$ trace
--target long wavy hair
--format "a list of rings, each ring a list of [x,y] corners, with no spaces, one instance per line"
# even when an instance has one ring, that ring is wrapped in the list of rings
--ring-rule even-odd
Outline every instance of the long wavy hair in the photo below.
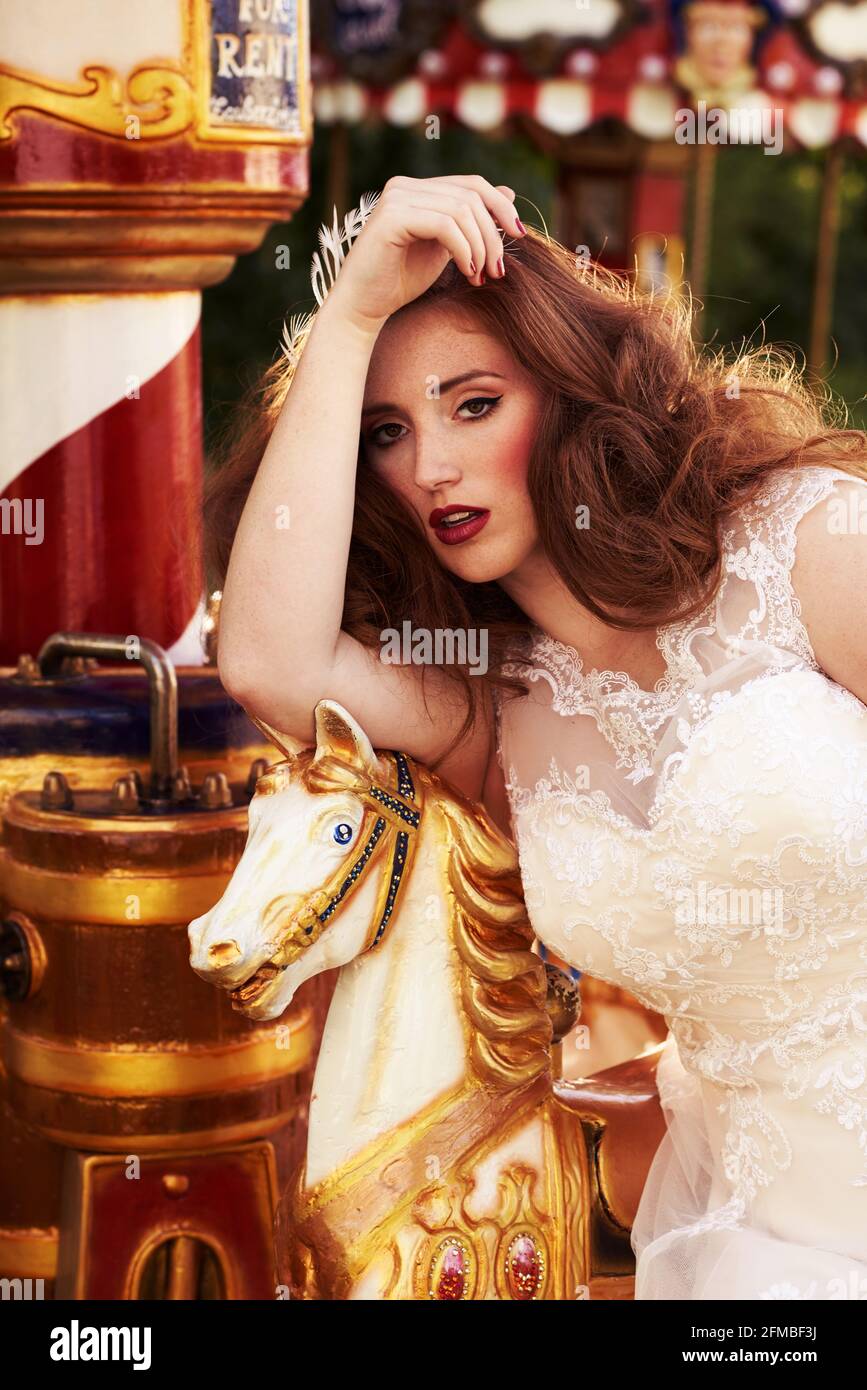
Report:
[[[694,343],[691,302],[672,295],[640,293],[631,278],[607,271],[531,228],[524,238],[504,241],[507,276],[472,287],[452,260],[426,292],[397,312],[411,315],[417,305],[434,304],[462,314],[503,343],[544,394],[540,424],[526,478],[542,547],[570,592],[588,610],[614,629],[646,630],[697,615],[713,599],[721,581],[721,529],[727,509],[754,499],[774,471],[816,465],[835,466],[867,480],[867,434],[847,426],[846,411],[826,387],[809,386],[795,350],[745,344],[735,353],[703,350]],[[378,651],[385,628],[486,629],[488,636],[488,671],[480,678],[458,663],[440,668],[463,690],[468,714],[445,758],[470,731],[479,715],[484,686],[513,694],[525,691],[524,682],[501,667],[524,659],[531,621],[497,583],[469,584],[441,567],[414,512],[367,466],[360,440],[352,536],[341,627],[360,642]],[[204,498],[205,568],[210,588],[221,588],[243,505],[294,374],[294,365],[282,354],[247,393],[217,452]],[[575,510],[587,506],[590,525],[578,530]]]

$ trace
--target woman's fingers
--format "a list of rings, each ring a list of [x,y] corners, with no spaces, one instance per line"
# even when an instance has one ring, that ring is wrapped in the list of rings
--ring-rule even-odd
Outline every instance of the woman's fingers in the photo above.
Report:
[[[400,231],[409,233],[411,237],[420,240],[436,240],[449,251],[456,263],[465,275],[472,276],[473,247],[470,239],[453,215],[429,206],[406,204],[401,208],[394,209]],[[468,224],[476,225],[470,215]]]
[[[418,211],[429,210],[447,214],[455,221],[463,234],[468,249],[455,256],[453,245],[447,245],[458,266],[468,278],[473,278],[484,264],[486,255],[485,243],[478,225],[465,199],[457,199],[431,187],[433,180],[421,180],[394,178],[386,184],[381,201],[383,212],[391,212],[405,227],[409,209]]]
[[[483,236],[485,247],[485,264],[479,267],[480,271],[484,269],[489,278],[500,278],[504,270],[503,247],[502,236],[493,217],[481,195],[473,189],[467,189],[463,196],[467,198],[469,208],[474,216]]]
[[[515,192],[506,186],[495,187],[480,175],[454,175],[444,177],[442,181],[468,189],[479,195],[490,213],[499,223],[502,228],[515,235],[524,235],[524,230],[513,204]],[[436,178],[424,182],[437,183],[441,179]]]
[[[451,213],[460,226],[472,247],[476,272],[467,271],[460,260],[461,268],[480,284],[483,270],[492,278],[501,276],[505,269],[501,237],[496,222],[505,229],[513,229],[516,235],[523,235],[524,231],[513,206],[514,191],[506,186],[495,187],[482,177],[475,175],[456,175],[421,179],[397,176],[389,180],[385,187],[399,194],[410,194],[412,207],[433,206]],[[471,216],[477,231],[468,220],[467,213]]]
[[[459,190],[449,191],[447,186],[439,189],[427,188],[422,197],[412,199],[412,206],[431,206],[454,217],[472,247],[475,272],[471,272],[472,277],[480,284],[483,271],[492,277],[498,275],[497,263],[502,254],[502,241],[496,226],[479,196]]]

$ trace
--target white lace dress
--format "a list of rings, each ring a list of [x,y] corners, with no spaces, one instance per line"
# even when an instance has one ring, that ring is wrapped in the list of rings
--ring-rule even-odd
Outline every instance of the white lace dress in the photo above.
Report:
[[[815,659],[790,580],[800,519],[813,507],[826,506],[830,528],[867,513],[867,483],[841,470],[816,467],[775,475],[757,501],[728,513],[722,588],[701,616],[661,628],[656,639],[668,671],[649,693],[623,673],[584,671],[577,651],[535,630],[528,696],[498,703],[498,753],[506,778],[529,915],[540,941],[581,970],[625,988],[666,1017],[670,1030],[657,1075],[668,1129],[649,1172],[633,1231],[637,1299],[867,1299],[867,706],[823,673]]]

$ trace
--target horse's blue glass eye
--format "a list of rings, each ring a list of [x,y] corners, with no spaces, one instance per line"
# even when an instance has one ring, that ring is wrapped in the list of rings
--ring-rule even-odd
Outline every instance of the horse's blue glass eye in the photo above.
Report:
[[[345,845],[352,839],[353,833],[353,828],[350,824],[343,822],[336,826],[333,833],[333,838],[338,844]]]

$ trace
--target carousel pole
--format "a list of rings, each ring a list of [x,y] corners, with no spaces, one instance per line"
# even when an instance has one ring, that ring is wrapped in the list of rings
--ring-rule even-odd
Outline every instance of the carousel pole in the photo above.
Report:
[[[827,151],[823,168],[813,294],[808,364],[817,377],[823,372],[828,360],[828,347],[833,311],[834,288],[840,225],[840,189],[845,159],[842,145],[836,144]]]
[[[57,630],[122,631],[155,640],[181,662],[205,659],[198,631],[203,611],[199,510],[202,462],[199,318],[201,290],[228,275],[238,254],[256,249],[271,222],[288,220],[307,194],[310,126],[304,1],[153,0],[148,6],[127,0],[100,7],[74,0],[62,7],[62,35],[49,0],[5,6],[0,42],[0,398],[6,445],[0,465],[0,664],[13,664]]]
[[[704,300],[707,290],[713,211],[717,146],[700,142],[696,147],[691,246],[689,253],[689,282],[694,299],[701,302],[695,313],[694,320],[695,332],[700,336],[703,330],[704,314]]]

